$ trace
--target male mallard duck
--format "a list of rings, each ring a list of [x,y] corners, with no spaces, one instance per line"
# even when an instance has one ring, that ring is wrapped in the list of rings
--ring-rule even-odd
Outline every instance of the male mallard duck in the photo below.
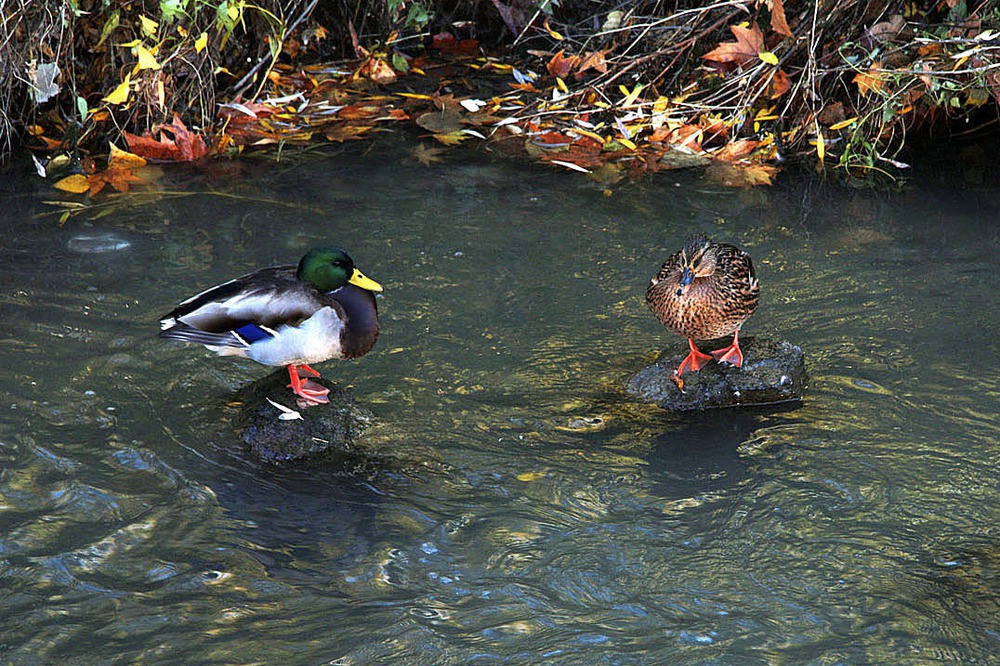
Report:
[[[202,344],[219,355],[245,356],[265,365],[287,366],[292,388],[302,407],[327,403],[329,390],[308,379],[320,375],[308,365],[334,358],[345,359],[361,357],[372,348],[378,336],[379,324],[374,292],[382,292],[381,286],[361,273],[344,250],[333,247],[317,247],[303,256],[297,267],[288,265],[262,269],[211,288],[186,300],[161,319],[161,337]]]
[[[733,245],[713,242],[701,234],[689,238],[682,249],[669,257],[651,281],[646,293],[646,303],[664,326],[688,339],[690,352],[675,372],[678,377],[688,370],[699,371],[711,358],[739,367],[744,359],[737,340],[740,328],[758,305],[760,287],[749,255]],[[726,336],[733,333],[733,342],[728,347],[706,354],[698,350],[693,340],[709,340]]]

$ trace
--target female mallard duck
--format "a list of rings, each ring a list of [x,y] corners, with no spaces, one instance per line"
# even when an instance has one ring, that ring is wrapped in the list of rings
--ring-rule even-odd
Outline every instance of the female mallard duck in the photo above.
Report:
[[[733,245],[713,242],[701,234],[689,238],[682,249],[669,257],[651,281],[646,293],[646,303],[664,326],[688,339],[690,352],[675,371],[678,377],[688,370],[699,371],[711,358],[740,367],[743,360],[738,339],[740,327],[757,308],[760,290],[750,256]],[[708,340],[723,337],[733,333],[733,341],[728,347],[706,354],[698,350],[693,340]]]
[[[334,358],[345,359],[360,357],[373,348],[379,332],[379,322],[374,292],[382,292],[381,286],[361,273],[344,250],[333,247],[317,247],[303,256],[297,267],[288,265],[262,269],[211,288],[183,302],[161,319],[161,337],[202,344],[219,355],[245,356],[265,365],[287,366],[292,388],[302,407],[327,403],[329,390],[308,379],[320,375],[308,365]]]

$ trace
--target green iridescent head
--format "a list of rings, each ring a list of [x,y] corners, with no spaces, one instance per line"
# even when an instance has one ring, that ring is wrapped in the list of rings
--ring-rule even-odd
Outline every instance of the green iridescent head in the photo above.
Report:
[[[349,284],[353,284],[363,289],[374,292],[381,292],[383,289],[380,284],[362,274],[355,266],[353,260],[343,249],[330,246],[314,248],[304,255],[298,264],[297,273],[298,279],[311,285],[321,292],[329,292]]]

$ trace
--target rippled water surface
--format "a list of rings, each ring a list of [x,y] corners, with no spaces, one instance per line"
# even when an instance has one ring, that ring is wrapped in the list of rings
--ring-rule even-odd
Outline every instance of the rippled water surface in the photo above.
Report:
[[[376,148],[257,159],[163,172],[155,195],[138,192],[60,222],[53,191],[37,179],[2,176],[0,283],[0,649],[3,663],[560,664],[889,664],[990,663],[1000,651],[1000,406],[997,302],[1000,190],[913,185],[889,196],[788,181],[770,190],[726,191],[687,175],[667,174],[606,190],[578,175],[460,154],[428,168],[407,157],[408,147],[387,140]],[[313,244],[331,242],[346,246],[364,272],[382,283],[382,338],[365,358],[320,367],[378,416],[352,456],[292,470],[254,463],[232,434],[233,394],[270,370],[156,338],[158,318],[184,296],[259,266],[295,262]],[[630,401],[621,381],[661,352],[685,347],[659,326],[643,304],[644,287],[663,259],[696,230],[739,244],[755,256],[763,301],[744,333],[789,339],[804,349],[812,382],[802,407],[780,411],[729,411],[678,417]]]

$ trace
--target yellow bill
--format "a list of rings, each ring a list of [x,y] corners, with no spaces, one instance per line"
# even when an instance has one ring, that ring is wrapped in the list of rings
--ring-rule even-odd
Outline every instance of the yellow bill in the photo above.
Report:
[[[383,288],[379,283],[367,277],[355,268],[354,272],[349,280],[350,283],[372,292],[382,292]]]

